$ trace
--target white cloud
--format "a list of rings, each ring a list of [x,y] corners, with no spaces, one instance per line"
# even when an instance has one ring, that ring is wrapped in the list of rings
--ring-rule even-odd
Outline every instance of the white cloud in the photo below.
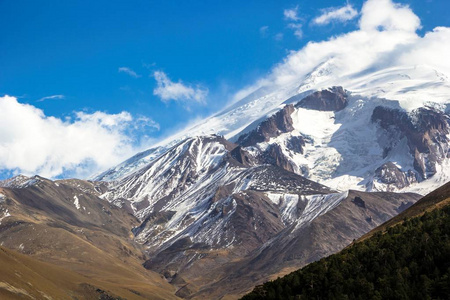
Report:
[[[63,95],[51,95],[53,96],[49,96],[43,97],[38,100],[37,101],[37,102],[41,102],[47,100],[59,99],[63,99],[66,97]]]
[[[302,24],[296,23],[289,23],[288,26],[288,28],[292,29],[294,31],[294,35],[299,39],[301,39],[303,36]]]
[[[297,21],[301,19],[298,16],[298,6],[297,6],[291,9],[286,9],[283,11],[284,17],[286,20],[291,21]]]
[[[362,14],[363,16],[360,20],[360,27],[362,31],[380,30],[378,29],[391,31],[398,30],[410,32],[413,32],[420,28],[420,19],[411,10],[407,5],[395,4],[390,0],[380,0],[374,1],[372,0],[365,3],[362,9]]]
[[[421,37],[416,32],[420,27],[420,20],[408,6],[397,4],[389,0],[369,0],[364,3],[359,20],[359,29],[342,35],[332,37],[326,41],[318,42],[310,42],[304,47],[297,51],[291,51],[283,61],[275,66],[267,76],[259,80],[254,84],[236,94],[241,97],[262,87],[266,89],[275,88],[289,84],[297,84],[318,65],[331,59],[336,72],[341,76],[356,74],[370,68],[380,68],[407,65],[411,66],[424,64],[432,67],[450,77],[450,61],[447,56],[450,51],[450,28],[439,27]]]
[[[293,32],[296,37],[296,38],[301,39],[303,36],[302,24],[299,22],[301,18],[298,15],[298,6],[294,7],[296,8],[289,9],[285,9],[284,12],[284,19],[288,21],[292,21],[287,25],[288,28],[293,30]],[[282,34],[278,34],[275,38],[277,40],[282,40],[283,36]]]
[[[86,177],[95,172],[101,171],[124,160],[139,150],[133,146],[137,141],[133,138],[139,119],[135,120],[128,112],[122,112],[118,114],[109,114],[102,112],[87,113],[83,112],[76,112],[73,117],[65,120],[45,115],[43,111],[31,105],[19,103],[15,97],[4,96],[0,98],[0,169],[7,170],[28,175],[37,174],[47,177],[55,177],[61,175],[81,177]],[[160,127],[150,120],[144,120],[149,127]]]
[[[142,76],[138,74],[130,68],[126,67],[120,67],[118,70],[119,73],[123,73],[127,74],[132,77],[137,78],[141,77]]]
[[[172,100],[176,101],[189,102],[196,102],[201,104],[205,104],[206,98],[208,94],[209,90],[198,85],[194,87],[190,85],[186,85],[181,82],[182,81],[176,82],[171,81],[169,77],[162,71],[154,71],[154,77],[157,83],[157,87],[153,90],[153,94],[159,97],[166,102]]]
[[[356,10],[349,4],[346,5],[346,6],[338,8],[330,8],[322,10],[322,14],[314,19],[313,22],[314,23],[318,25],[326,25],[334,21],[345,22],[354,19],[358,14],[357,10]]]

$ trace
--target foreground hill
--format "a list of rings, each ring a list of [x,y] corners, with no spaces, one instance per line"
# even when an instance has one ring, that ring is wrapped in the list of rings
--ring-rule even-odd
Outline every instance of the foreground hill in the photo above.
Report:
[[[20,176],[2,183],[0,190],[0,243],[2,250],[0,293],[19,291],[24,295],[34,295],[40,291],[56,299],[65,299],[61,294],[72,300],[70,295],[79,296],[79,299],[97,299],[102,295],[110,295],[114,299],[119,297],[127,299],[175,299],[173,288],[159,275],[143,268],[142,263],[145,258],[139,246],[134,243],[131,228],[139,224],[136,218],[122,209],[108,203],[97,196],[102,190],[102,186],[79,180],[64,180],[55,182],[36,176],[31,178]],[[45,296],[33,296],[38,299]],[[82,291],[91,291],[86,294]]]
[[[257,287],[252,293],[246,295],[243,299],[424,299],[447,299],[450,294],[450,208],[448,204],[450,197],[450,183],[423,198],[410,208],[400,215],[372,232],[369,237],[352,245],[341,252],[309,265],[284,277]]]
[[[0,299],[112,299],[165,299],[157,294],[164,295],[157,292],[153,297],[151,293],[145,295],[141,295],[101,279],[91,278],[55,265],[43,262],[26,255],[1,247],[0,248],[0,264],[1,268],[0,277]]]

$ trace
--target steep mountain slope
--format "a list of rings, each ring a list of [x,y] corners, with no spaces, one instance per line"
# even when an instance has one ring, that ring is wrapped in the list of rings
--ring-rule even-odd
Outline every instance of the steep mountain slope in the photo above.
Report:
[[[373,212],[354,216],[359,207],[352,200],[362,198],[347,190],[404,192],[409,191],[423,193],[449,180],[449,119],[446,107],[449,82],[441,73],[427,66],[401,66],[340,76],[336,61],[331,59],[316,68],[298,83],[261,88],[213,117],[156,145],[97,177],[98,180],[109,180],[108,189],[101,197],[132,212],[142,223],[133,229],[137,241],[144,246],[149,257],[144,266],[161,273],[178,288],[177,295],[185,297],[219,297],[229,293],[239,294],[246,291],[251,283],[266,280],[251,270],[265,270],[258,274],[283,274],[290,267],[299,267],[339,250],[383,222],[394,216],[419,198],[413,195],[371,194],[363,197],[381,199],[373,203]],[[275,269],[267,265],[268,261],[277,263]],[[331,214],[334,218],[323,223]],[[281,248],[283,255],[276,255]]]
[[[337,201],[330,201],[329,205],[316,205],[318,195],[327,194],[333,191],[321,185],[272,165],[252,165],[250,153],[239,151],[239,147],[219,136],[207,136],[188,139],[176,145],[164,154],[143,168],[120,181],[110,183],[110,188],[102,197],[120,206],[129,207],[143,223],[133,229],[137,241],[144,245],[151,259],[144,266],[165,274],[173,282],[175,273],[179,281],[184,276],[193,279],[204,274],[206,269],[220,269],[225,263],[239,259],[263,244],[290,224],[299,220],[302,214],[322,214]]]
[[[238,119],[230,123],[234,131],[225,131],[231,139],[216,135],[196,136],[198,127],[187,133],[193,136],[181,140],[177,138],[137,156],[107,172],[99,178],[112,179],[102,197],[112,203],[129,209],[143,223],[133,229],[137,241],[144,246],[149,257],[144,266],[161,273],[178,288],[177,295],[185,297],[220,297],[226,294],[240,295],[253,283],[260,282],[275,274],[283,274],[293,267],[299,267],[339,250],[383,222],[394,216],[419,198],[412,195],[371,194],[366,196],[384,200],[375,202],[372,213],[353,215],[358,207],[350,199],[361,199],[361,196],[349,196],[347,191],[352,188],[369,191],[425,191],[448,180],[450,175],[445,167],[449,162],[449,118],[445,109],[436,104],[416,108],[397,91],[400,101],[383,99],[371,94],[377,85],[395,83],[403,86],[437,80],[436,89],[447,90],[447,82],[425,67],[398,69],[371,74],[377,78],[369,80],[371,89],[356,93],[338,85],[317,92],[306,88],[309,84],[284,89],[270,96],[244,100],[222,113],[220,122],[229,122],[228,117],[249,112],[251,116],[262,109],[270,114],[253,119]],[[308,78],[315,82],[332,82],[333,73],[322,71]],[[403,82],[407,77],[394,75],[393,71],[406,72],[410,81]],[[358,87],[353,81],[343,80],[353,87]],[[277,262],[273,268],[266,262]],[[330,186],[331,190],[313,181]],[[394,201],[395,205],[389,204],[388,199]]]
[[[251,283],[260,283],[286,274],[316,260],[341,250],[361,235],[384,222],[416,201],[420,197],[415,194],[375,193],[367,193],[356,191],[350,191],[341,197],[339,204],[317,217],[308,221],[302,220],[292,225],[237,263],[226,265],[223,279],[204,288],[198,293],[193,295],[194,298],[219,298],[226,295],[232,299],[247,292]],[[329,196],[324,199],[326,203],[331,200]]]
[[[399,216],[377,228],[366,238],[352,245],[339,253],[323,259],[289,275],[255,288],[253,292],[247,295],[242,299],[287,299],[291,298],[312,299],[322,298],[333,299],[347,298],[352,299],[400,299],[424,298],[443,299],[448,297],[449,259],[450,208],[448,204],[450,183],[429,194]]]
[[[77,291],[85,289],[78,284],[88,284],[92,281],[98,284],[94,289],[107,290],[117,297],[136,299],[175,299],[172,287],[163,280],[160,275],[145,270],[141,265],[145,258],[140,246],[133,242],[132,227],[139,224],[136,218],[122,209],[108,203],[98,197],[104,186],[80,180],[51,181],[37,176],[30,178],[20,176],[2,183],[6,187],[0,188],[0,245],[46,262],[49,270],[55,269],[49,264],[58,266],[52,274],[57,277],[58,272],[66,272],[79,279],[70,286],[70,290],[74,289]],[[38,270],[31,268],[30,272],[42,273]]]

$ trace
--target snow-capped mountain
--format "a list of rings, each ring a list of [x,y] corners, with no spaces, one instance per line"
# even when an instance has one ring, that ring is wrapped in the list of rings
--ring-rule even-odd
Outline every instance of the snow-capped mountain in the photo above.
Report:
[[[242,280],[250,270],[235,278],[227,277],[238,268],[263,268],[267,274],[275,274],[287,267],[283,262],[273,269],[266,267],[267,261],[274,260],[278,249],[284,248],[291,264],[298,266],[344,247],[345,243],[328,244],[326,234],[311,238],[323,248],[320,256],[301,255],[300,251],[317,251],[304,245],[291,246],[311,235],[311,226],[338,210],[351,211],[363,209],[357,219],[345,213],[331,222],[336,225],[341,222],[359,230],[340,228],[340,240],[350,241],[403,210],[418,199],[417,195],[401,194],[376,194],[378,201],[369,201],[375,194],[355,194],[354,190],[370,192],[416,192],[424,194],[450,180],[448,151],[449,133],[448,109],[450,90],[449,80],[438,71],[424,65],[373,70],[340,76],[334,59],[320,64],[299,82],[283,86],[270,85],[260,88],[221,112],[165,140],[98,176],[96,180],[108,181],[108,188],[101,198],[127,209],[141,220],[141,225],[133,229],[136,241],[145,246],[149,259],[145,264],[147,268],[161,272],[178,287],[181,296],[210,295],[211,290],[224,288],[222,280]],[[206,279],[206,268],[218,276]]]
[[[38,176],[28,177],[20,175],[0,182],[0,246],[26,253],[81,274],[87,278],[72,280],[77,291],[91,290],[97,298],[158,299],[234,299],[261,283],[282,275],[344,248],[354,240],[402,212],[424,195],[450,180],[450,66],[446,54],[450,48],[450,28],[437,27],[431,31],[421,30],[421,21],[407,5],[385,0],[368,0],[346,22],[353,31],[347,31],[340,25],[336,35],[322,41],[307,41],[300,50],[291,51],[263,77],[239,91],[223,110],[155,143],[148,149],[88,180],[68,179],[54,181]],[[104,166],[132,150],[137,142],[148,140],[143,128],[159,128],[159,124],[145,116],[133,116],[125,111],[117,114],[79,112],[65,119],[47,116],[42,110],[30,104],[20,104],[15,97],[5,96],[4,128],[15,120],[16,127],[3,133],[5,140],[3,168],[27,171],[29,162],[39,161],[31,169],[58,175],[77,168]],[[202,85],[171,79],[159,68],[152,73],[156,83],[152,94],[165,102],[173,101],[188,109],[209,102],[208,89]],[[297,7],[290,18],[284,10],[286,25],[300,26],[307,20],[298,20]],[[323,10],[333,23],[341,18],[338,13],[354,7],[347,3],[347,9]],[[119,71],[139,79],[142,70],[120,67]],[[10,154],[20,154],[26,149],[26,158],[14,155],[16,162],[9,165]],[[79,145],[81,155],[74,155],[70,150]],[[39,99],[65,98],[62,94]],[[56,147],[61,138],[65,147]],[[28,141],[38,141],[27,148]],[[89,284],[91,278],[101,281]],[[43,136],[49,141],[39,143]]]
[[[386,125],[373,118],[375,108],[382,107],[397,110],[399,114],[403,114],[412,128],[416,126],[416,121],[428,111],[435,112],[445,119],[449,102],[450,84],[448,78],[437,70],[425,65],[396,67],[373,71],[369,70],[341,77],[332,59],[319,65],[299,83],[290,86],[261,88],[217,114],[184,131],[157,144],[155,148],[139,154],[122,164],[95,178],[99,180],[113,180],[122,178],[138,170],[167,151],[175,144],[189,137],[213,134],[223,135],[228,140],[239,143],[238,139],[259,126],[264,121],[288,104],[296,105],[289,115],[292,120],[289,125],[293,127],[280,134],[274,134],[268,139],[251,146],[248,151],[265,151],[269,145],[278,145],[280,150],[289,161],[289,170],[337,190],[345,191],[349,189],[366,190],[396,190],[426,193],[448,181],[450,177],[445,171],[445,166],[449,163],[445,153],[446,128],[439,137],[432,137],[429,143],[436,141],[436,147],[441,149],[437,159],[432,159],[431,163],[436,165],[432,175],[427,171],[421,171],[414,167],[417,162],[411,140],[393,141],[396,137],[392,130],[387,130],[386,126],[400,126],[395,124]],[[320,101],[321,97],[312,93],[319,91],[326,91],[334,86],[339,86],[346,90],[331,94],[345,96],[345,101],[332,108],[308,106],[300,103]],[[384,164],[390,162],[409,178],[408,184],[386,184],[390,180],[380,179],[379,173]],[[302,139],[302,153],[294,150],[287,146],[294,137]],[[424,163],[430,150],[419,147],[419,152]],[[434,128],[422,125],[422,134]],[[387,145],[389,139],[396,145]],[[402,129],[398,129],[398,134],[403,135]],[[242,145],[248,148],[249,143]]]
[[[98,196],[132,214],[140,221],[132,229],[134,241],[142,246],[146,254],[144,266],[165,276],[177,289],[177,296],[191,298],[219,298],[226,294],[239,295],[258,283],[340,250],[353,240],[394,216],[419,199],[419,195],[393,192],[427,192],[448,180],[449,122],[446,95],[450,95],[449,81],[439,72],[425,66],[391,68],[339,77],[335,63],[331,60],[319,65],[303,79],[294,84],[262,87],[223,111],[133,157],[96,177],[94,182],[75,182],[85,193]],[[26,189],[38,186],[43,179],[19,176],[0,184],[9,189]],[[78,196],[68,199],[73,210],[84,214],[84,199]],[[1,206],[2,223],[14,216],[14,210]],[[57,181],[52,188],[59,189]]]

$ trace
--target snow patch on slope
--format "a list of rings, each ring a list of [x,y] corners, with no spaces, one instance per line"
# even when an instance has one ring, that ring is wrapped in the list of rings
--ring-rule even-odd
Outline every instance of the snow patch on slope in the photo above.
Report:
[[[266,195],[272,202],[278,206],[281,213],[281,217],[284,224],[290,224],[297,220],[298,216],[298,207],[299,195],[295,194],[288,194],[268,192],[267,191]]]
[[[326,213],[339,205],[341,201],[348,197],[348,191],[341,193],[336,193],[324,195],[320,195],[302,196],[300,200],[306,202],[306,206],[301,216],[297,219],[295,229],[301,228],[303,226],[312,222],[316,218]]]
[[[79,201],[78,197],[75,195],[74,194],[74,198],[73,196],[74,201],[73,203],[77,209],[78,210],[80,210],[81,207]]]
[[[0,218],[0,224],[1,226],[2,222],[5,218],[12,216],[11,215],[8,210],[9,209],[5,209],[2,213],[2,216]]]

